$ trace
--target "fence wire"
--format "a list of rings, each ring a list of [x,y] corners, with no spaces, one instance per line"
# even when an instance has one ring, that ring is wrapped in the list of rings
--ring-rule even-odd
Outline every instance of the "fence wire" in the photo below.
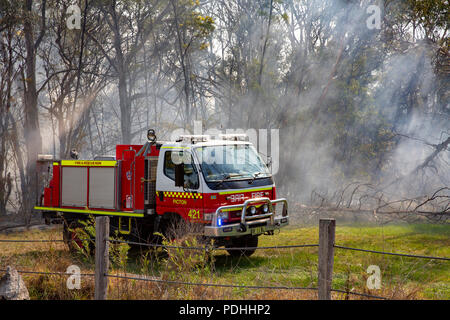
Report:
[[[253,250],[276,249],[286,249],[312,247],[319,247],[319,244],[306,244],[294,245],[276,246],[254,247],[234,247],[230,248],[222,247],[193,247],[169,245],[149,243],[137,242],[112,239],[107,239],[111,243],[123,243],[133,245],[152,247],[168,248],[173,249],[198,250],[218,251],[225,250],[229,251],[238,250]],[[429,256],[400,253],[387,252],[367,249],[349,247],[338,245],[334,245],[335,248],[340,249],[364,252],[378,254],[415,258],[430,259],[446,261],[450,261],[450,258],[444,257]],[[92,238],[85,238],[87,239],[67,240],[58,239],[52,240],[47,240],[11,239],[0,239],[0,243],[38,243],[55,242],[84,241],[96,241]]]
[[[202,247],[194,247],[180,246],[168,245],[158,244],[146,243],[127,241],[122,240],[108,239],[109,243],[123,243],[127,244],[144,246],[151,247],[157,247],[175,249],[199,250],[215,251],[226,250],[247,250],[282,249],[298,248],[309,247],[318,247],[318,244],[307,244],[295,245],[277,246],[255,247],[235,247],[231,248],[217,247],[210,247],[206,246]]]
[[[81,241],[95,241],[95,239],[89,238],[82,238],[80,239],[73,239],[69,240],[57,239],[52,240],[50,239],[38,240],[40,239],[35,240],[23,239],[24,240],[18,239],[0,239],[0,243],[2,242],[6,243],[10,242],[11,243],[22,243],[20,242],[27,243],[33,242],[37,243],[54,242],[62,242]]]
[[[130,280],[192,286],[215,287],[229,288],[252,289],[287,290],[308,290],[317,291],[318,287],[300,287],[278,286],[235,285],[231,284],[203,283],[172,280],[155,279],[108,274],[103,275],[110,278],[126,279]],[[319,247],[319,244],[307,244],[276,246],[254,247],[238,247],[228,248],[203,246],[205,247],[193,247],[169,245],[150,243],[137,242],[113,239],[106,239],[111,243],[125,243],[131,245],[135,245],[151,247],[156,247],[173,249],[192,250],[201,250],[214,251],[225,250],[229,251],[234,250],[257,250],[280,249],[304,248],[313,247]],[[388,252],[335,245],[333,246],[338,249],[357,251],[378,254],[407,257],[412,258],[431,259],[445,261],[450,261],[450,258],[399,253]],[[76,241],[60,239],[49,240],[11,239],[0,239],[0,243],[42,243],[61,242]],[[374,295],[336,289],[330,289],[334,292],[370,298],[387,300],[389,298]],[[60,272],[46,272],[22,270],[17,270],[18,273],[27,274],[53,275],[66,276],[70,276],[74,273]],[[81,273],[80,276],[94,277],[95,273]],[[95,241],[95,239],[89,238],[85,239],[77,239],[82,241],[85,240]],[[8,269],[0,269],[1,272],[6,272]]]
[[[19,270],[15,270],[19,273],[28,274],[50,275],[71,276],[73,276],[74,274],[75,273],[59,272],[43,272],[37,271]],[[93,273],[83,273],[77,274],[79,273],[75,274],[75,275],[84,276],[95,276],[95,274]],[[5,269],[0,269],[0,272],[6,272],[9,270]]]
[[[362,293],[352,292],[353,291],[348,291],[337,289],[331,289],[331,291],[341,293],[347,294],[360,296],[379,299],[385,300],[389,300],[388,298],[379,296]]]
[[[364,249],[348,247],[338,245],[334,245],[334,247],[340,249],[357,251],[364,252],[379,254],[388,255],[399,256],[415,258],[430,259],[448,261],[450,261],[450,258],[442,257],[428,256],[418,255],[408,254],[396,253],[379,251]]]
[[[36,242],[34,243],[51,242],[63,242],[66,240],[19,240],[21,239],[17,240],[1,239],[0,238],[0,242],[11,243],[21,243],[21,242],[25,243]]]
[[[307,290],[316,291],[319,289],[316,287],[300,287],[278,286],[266,286],[244,285],[221,284],[209,283],[199,283],[182,281],[172,280],[153,279],[147,278],[125,276],[105,274],[106,277],[122,279],[141,281],[148,282],[160,283],[180,285],[196,286],[209,287],[233,288],[244,289],[258,289],[281,290]],[[390,300],[388,298],[379,296],[362,293],[346,291],[337,289],[331,289],[331,291],[341,293],[371,298],[386,300]]]
[[[117,275],[105,274],[106,277],[125,279],[143,281],[150,282],[165,283],[169,284],[190,285],[194,286],[215,287],[232,288],[249,289],[263,289],[298,290],[318,290],[318,288],[312,287],[300,287],[278,286],[266,286],[244,285],[223,284],[205,283],[200,283],[181,281],[173,280],[169,280],[155,279],[135,277],[123,276]]]

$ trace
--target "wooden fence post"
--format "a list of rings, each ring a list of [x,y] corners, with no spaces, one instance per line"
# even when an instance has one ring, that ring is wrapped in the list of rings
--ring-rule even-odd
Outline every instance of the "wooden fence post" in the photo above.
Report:
[[[96,217],[95,228],[96,232],[95,243],[95,300],[107,300],[108,277],[105,275],[108,273],[109,263],[109,217]]]
[[[335,219],[320,219],[319,224],[319,242],[318,265],[318,300],[331,300],[331,290],[333,270],[334,255],[335,233],[335,228],[336,224]]]

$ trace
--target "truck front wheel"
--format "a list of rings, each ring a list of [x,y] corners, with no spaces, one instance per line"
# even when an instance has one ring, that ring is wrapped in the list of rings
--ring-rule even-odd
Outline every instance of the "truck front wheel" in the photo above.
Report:
[[[256,250],[257,245],[258,247],[258,236],[246,236],[244,237],[243,237],[232,239],[231,244],[227,245],[226,246],[227,249],[234,249],[232,250],[227,250],[227,251],[231,256],[236,257],[243,256],[250,257]],[[244,248],[242,249],[235,249],[237,248]]]

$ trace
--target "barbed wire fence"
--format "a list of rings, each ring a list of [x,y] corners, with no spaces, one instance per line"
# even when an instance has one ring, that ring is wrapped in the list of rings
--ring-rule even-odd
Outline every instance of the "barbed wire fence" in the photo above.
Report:
[[[387,255],[400,257],[444,261],[450,262],[450,258],[399,253],[387,252],[343,246],[335,244],[335,233],[336,223],[335,219],[319,219],[319,244],[307,244],[276,246],[248,247],[238,247],[230,248],[199,246],[180,246],[128,241],[109,238],[109,217],[104,216],[96,218],[96,235],[94,239],[81,239],[84,240],[95,241],[95,273],[80,273],[76,276],[94,278],[95,284],[94,299],[99,300],[108,299],[108,279],[121,279],[129,281],[139,281],[174,285],[238,289],[271,290],[313,291],[318,293],[318,300],[330,300],[332,292],[368,298],[385,300],[390,298],[359,292],[332,288],[333,269],[335,249],[363,252],[371,254]],[[172,280],[136,275],[132,276],[109,273],[110,258],[109,253],[109,245],[114,243],[156,248],[188,250],[218,251],[223,250],[259,250],[313,248],[318,248],[318,266],[317,287],[305,286],[273,286],[243,285],[223,283],[210,283],[176,280]],[[43,240],[17,239],[0,239],[0,243],[50,243],[67,242],[67,240],[57,239]],[[28,270],[16,270],[20,274],[40,275],[73,276],[75,273],[65,272],[48,272]],[[7,268],[0,268],[0,272],[7,272]]]

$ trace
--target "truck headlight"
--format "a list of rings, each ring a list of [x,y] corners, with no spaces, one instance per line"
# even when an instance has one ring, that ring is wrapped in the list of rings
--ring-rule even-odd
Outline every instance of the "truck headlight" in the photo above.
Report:
[[[206,221],[211,221],[213,219],[214,215],[214,213],[204,213],[203,216],[203,220]],[[219,212],[218,214],[218,218],[222,218],[222,220],[227,220],[229,216],[228,213],[229,212]]]
[[[228,220],[229,215],[228,212],[224,212],[220,211],[217,215],[217,218],[216,223],[218,227],[222,226],[224,221],[227,220]]]
[[[223,220],[228,220],[229,216],[228,212],[222,212],[222,211],[218,213],[218,217],[222,219]]]
[[[251,206],[249,209],[249,211],[250,215],[254,215],[256,212],[256,207],[255,206]]]
[[[268,213],[269,209],[268,204],[264,204],[262,208],[263,212],[264,213]]]

